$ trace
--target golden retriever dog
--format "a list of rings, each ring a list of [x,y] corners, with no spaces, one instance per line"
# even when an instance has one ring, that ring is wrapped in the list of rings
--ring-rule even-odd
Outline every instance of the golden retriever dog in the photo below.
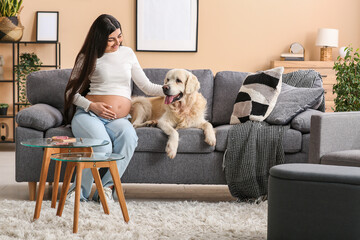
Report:
[[[135,128],[147,126],[156,126],[163,130],[168,136],[168,140],[166,148],[166,152],[169,158],[174,158],[177,152],[179,137],[177,129],[186,128],[198,128],[203,129],[205,137],[205,142],[211,146],[215,146],[216,142],[215,132],[211,124],[205,120],[206,107],[207,101],[199,91],[200,84],[196,76],[189,72],[183,69],[171,69],[166,75],[164,81],[163,90],[166,97],[134,97],[132,100],[131,117],[132,116],[131,122]]]

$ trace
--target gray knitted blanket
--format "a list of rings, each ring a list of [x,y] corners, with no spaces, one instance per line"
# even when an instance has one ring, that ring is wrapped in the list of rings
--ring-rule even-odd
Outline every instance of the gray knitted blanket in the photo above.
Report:
[[[250,200],[254,200],[267,195],[269,169],[275,165],[284,163],[283,137],[289,126],[274,125],[270,125],[265,122],[259,122],[247,121],[247,122],[233,126],[229,131],[228,135],[227,148],[224,161],[225,173],[226,180],[231,194],[236,197],[241,201]],[[300,70],[292,73],[284,74],[282,81],[287,84],[296,87],[310,88],[315,87],[322,87],[314,85],[316,81],[318,83],[321,78],[320,74],[313,70]],[[325,111],[324,99],[318,110]]]
[[[284,163],[284,152],[282,142],[284,133],[290,126],[270,125],[265,122],[247,121],[246,123],[234,125],[229,131],[228,137],[227,150],[224,163],[226,180],[230,191],[232,195],[241,201],[254,200],[267,194],[268,178],[270,168],[275,165]]]

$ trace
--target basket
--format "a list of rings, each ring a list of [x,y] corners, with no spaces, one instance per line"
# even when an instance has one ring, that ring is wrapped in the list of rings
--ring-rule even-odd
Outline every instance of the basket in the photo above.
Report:
[[[0,17],[0,41],[3,42],[15,42],[20,41],[23,35],[23,31],[24,27],[21,23],[19,16],[14,16],[12,17]]]

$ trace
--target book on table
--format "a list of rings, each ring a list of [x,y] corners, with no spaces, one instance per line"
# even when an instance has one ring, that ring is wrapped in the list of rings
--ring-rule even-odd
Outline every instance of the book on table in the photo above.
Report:
[[[69,143],[76,142],[76,138],[72,137],[64,136],[54,136],[50,139],[54,142],[65,143]]]

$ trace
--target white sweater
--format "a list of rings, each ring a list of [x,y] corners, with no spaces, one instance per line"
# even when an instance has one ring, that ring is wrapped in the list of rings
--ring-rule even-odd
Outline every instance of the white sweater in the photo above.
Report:
[[[130,47],[120,46],[116,52],[106,53],[100,58],[97,59],[95,69],[93,73],[90,77],[90,86],[88,95],[116,95],[125,97],[131,100],[131,78],[141,90],[148,95],[157,96],[163,95],[162,86],[151,82],[146,76],[140,65],[134,53]],[[81,107],[88,112],[91,101],[90,101],[78,93],[74,97],[73,104]]]

